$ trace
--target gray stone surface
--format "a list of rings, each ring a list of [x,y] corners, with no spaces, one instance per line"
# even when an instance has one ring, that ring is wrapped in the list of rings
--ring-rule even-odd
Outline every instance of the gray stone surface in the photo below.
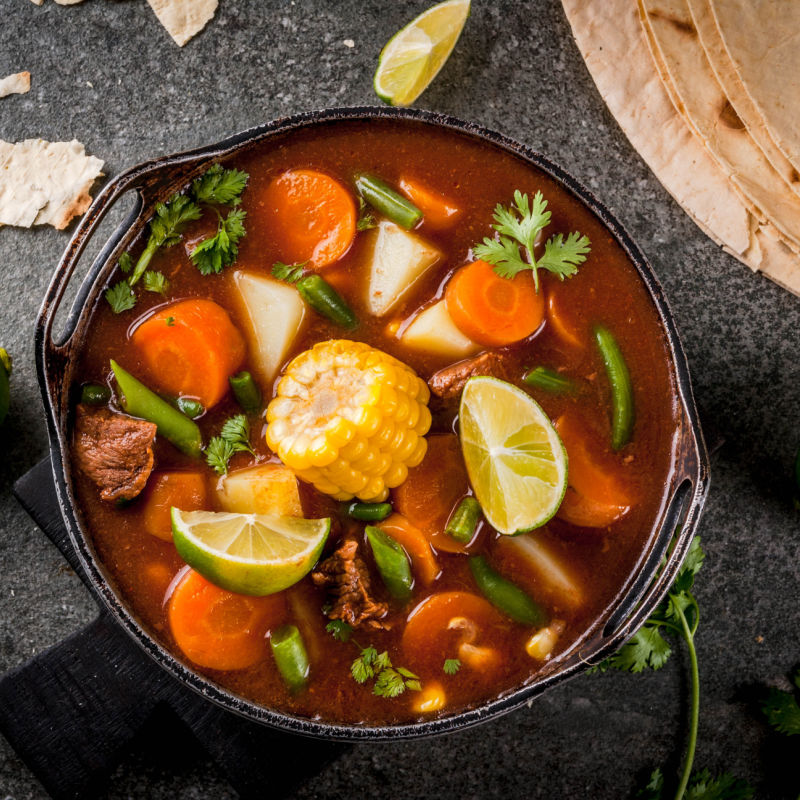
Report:
[[[607,112],[581,60],[558,2],[475,2],[472,15],[452,59],[418,105],[477,121],[544,151],[586,183],[616,212],[650,258],[668,292],[689,357],[698,401],[728,442],[713,464],[713,488],[701,530],[708,557],[697,591],[703,614],[698,642],[704,691],[697,763],[714,771],[728,769],[753,782],[762,798],[787,797],[795,766],[758,718],[749,687],[758,682],[776,683],[800,658],[798,630],[798,516],[791,504],[790,465],[800,438],[800,301],[724,255],[697,229],[651,175]],[[109,176],[142,159],[210,142],[276,116],[325,106],[372,104],[371,76],[381,46],[395,30],[426,6],[426,0],[222,0],[214,22],[182,50],[174,45],[143,2],[89,2],[73,7],[2,0],[0,76],[26,68],[33,74],[31,94],[0,99],[0,139],[78,139],[106,162]],[[638,781],[656,765],[674,768],[685,738],[685,664],[679,654],[659,674],[583,676],[524,709],[482,727],[429,742],[357,747],[299,792],[297,797],[571,797],[616,798],[632,796]],[[84,588],[10,496],[11,483],[45,454],[46,438],[32,358],[32,326],[45,286],[68,239],[65,232],[0,229],[0,340],[16,358],[11,414],[0,432],[0,520],[0,671],[16,666],[91,620],[95,609]],[[107,792],[110,798],[228,798],[235,796],[213,765],[198,758],[171,759],[168,747],[142,743],[127,753]],[[23,800],[45,795],[5,742],[0,740],[0,796]]]

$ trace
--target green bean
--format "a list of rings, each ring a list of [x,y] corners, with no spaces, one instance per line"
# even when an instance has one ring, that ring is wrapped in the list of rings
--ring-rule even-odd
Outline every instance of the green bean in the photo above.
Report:
[[[596,326],[594,330],[596,341],[605,365],[612,392],[612,446],[614,450],[618,450],[628,443],[632,434],[634,418],[634,405],[632,387],[629,371],[619,346],[616,340],[609,330],[602,326]]]
[[[355,184],[359,195],[374,208],[390,220],[409,230],[416,226],[423,216],[423,212],[416,206],[379,179],[362,173],[356,177]]]
[[[110,363],[123,397],[122,402],[123,409],[131,415],[145,419],[156,424],[159,435],[165,438],[186,454],[196,458],[200,458],[202,443],[202,436],[199,428],[194,422],[148,388],[124,369],[112,359]]]
[[[481,512],[480,504],[473,496],[464,497],[448,521],[445,531],[455,540],[466,545],[471,541],[475,533]]]
[[[183,414],[191,419],[195,419],[201,416],[205,411],[205,410],[201,402],[192,398],[186,397],[178,397],[175,403],[176,406]]]
[[[540,366],[527,371],[522,378],[523,382],[530,386],[550,392],[554,394],[560,394],[573,393],[576,388],[574,382],[568,378],[544,366]]]
[[[0,425],[6,417],[10,403],[10,390],[9,379],[12,369],[12,362],[10,357],[5,349],[0,348]]]
[[[262,402],[262,398],[261,393],[251,374],[247,371],[243,371],[229,378],[229,382],[232,388],[237,401],[245,412],[251,414],[256,414],[261,410]]]
[[[547,622],[547,616],[542,608],[525,592],[512,582],[503,577],[492,568],[483,556],[474,556],[469,558],[469,565],[479,589],[489,601],[513,620],[522,624],[534,627],[543,627]]]
[[[357,327],[359,323],[357,317],[334,287],[317,274],[311,274],[299,279],[295,285],[301,296],[315,311],[348,330],[352,330]]]
[[[98,384],[84,384],[81,390],[81,403],[92,405],[102,405],[107,404],[111,397],[111,390],[106,386]]]
[[[309,662],[307,652],[299,629],[294,625],[286,624],[271,632],[270,637],[270,645],[278,669],[284,681],[292,692],[297,692],[303,689],[306,685],[309,673]]]
[[[413,579],[409,559],[401,545],[379,528],[372,526],[366,526],[366,533],[375,561],[384,583],[392,596],[399,601],[405,601],[410,598],[413,585]]]
[[[347,505],[347,514],[351,517],[358,520],[372,522],[384,520],[393,512],[391,503],[363,503],[357,502],[352,502]]]

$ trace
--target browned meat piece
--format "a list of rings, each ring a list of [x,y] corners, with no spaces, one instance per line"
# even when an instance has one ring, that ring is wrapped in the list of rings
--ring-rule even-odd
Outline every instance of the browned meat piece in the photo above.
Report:
[[[156,433],[157,426],[152,423],[113,412],[106,408],[93,408],[82,405],[77,405],[74,442],[78,466],[100,489],[101,498],[108,501],[129,500],[137,496],[143,489],[154,465],[153,443]]]
[[[460,394],[467,380],[474,376],[491,376],[506,379],[507,377],[502,354],[495,351],[487,351],[475,357],[463,360],[436,372],[428,381],[432,393],[444,399],[456,397]]]
[[[329,589],[335,600],[334,605],[328,615],[331,619],[341,619],[355,628],[361,626],[379,629],[389,627],[380,620],[388,613],[388,604],[374,601],[370,596],[370,581],[366,566],[358,554],[358,541],[347,538],[331,556],[321,563],[311,576],[315,584]]]

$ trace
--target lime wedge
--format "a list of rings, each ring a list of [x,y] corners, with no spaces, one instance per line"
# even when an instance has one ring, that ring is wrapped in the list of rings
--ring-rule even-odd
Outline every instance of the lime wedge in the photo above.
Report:
[[[172,507],[173,541],[179,554],[192,568],[219,587],[241,594],[261,596],[278,592],[296,583],[309,572],[318,559],[330,529],[330,518],[311,520],[295,517],[282,517],[270,515],[199,511],[185,511]]]
[[[540,406],[522,390],[506,382],[490,377],[474,377],[467,381],[462,394],[459,413],[461,446],[470,481],[488,522],[500,533],[513,534],[540,527],[555,514],[563,498],[567,484],[567,454],[550,420]]]
[[[374,78],[374,88],[377,94],[385,103],[396,106],[407,106],[414,102],[432,81],[447,60],[459,37],[470,11],[470,0],[447,0],[430,8],[395,34],[383,48]]]

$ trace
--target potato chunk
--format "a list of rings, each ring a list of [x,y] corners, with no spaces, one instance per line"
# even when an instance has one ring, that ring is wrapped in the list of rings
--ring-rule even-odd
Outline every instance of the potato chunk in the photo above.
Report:
[[[480,345],[467,337],[456,327],[447,311],[445,301],[441,300],[420,312],[402,334],[401,341],[409,347],[447,357],[459,359],[466,357],[480,350]]]
[[[281,464],[270,463],[231,472],[219,480],[217,487],[217,499],[222,510],[237,513],[252,513],[302,517],[303,511],[300,499],[297,479],[291,469]]]

